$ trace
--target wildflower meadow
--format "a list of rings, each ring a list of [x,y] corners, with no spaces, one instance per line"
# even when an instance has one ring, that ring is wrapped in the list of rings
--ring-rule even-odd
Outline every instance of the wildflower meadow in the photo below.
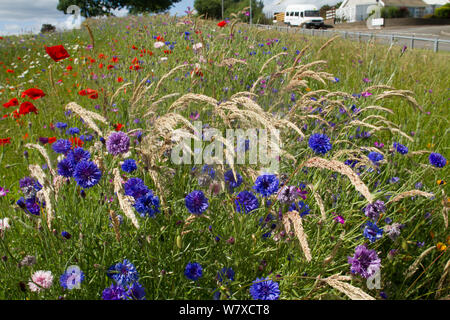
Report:
[[[168,14],[87,19],[79,29],[57,33],[0,37],[0,275],[0,299],[23,300],[53,299],[126,300],[327,300],[334,299],[397,300],[448,299],[450,293],[448,212],[450,205],[448,193],[450,54],[351,41],[337,37],[326,38],[258,29],[238,20],[214,21],[188,15],[180,18]]]

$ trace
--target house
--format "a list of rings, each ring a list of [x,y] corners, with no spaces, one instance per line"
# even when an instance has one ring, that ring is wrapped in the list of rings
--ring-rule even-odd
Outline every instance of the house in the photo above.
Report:
[[[422,0],[428,5],[427,8],[425,10],[425,14],[434,14],[435,10],[440,7],[450,2],[449,0]]]
[[[390,7],[407,8],[409,13],[409,17],[421,18],[425,13],[425,11],[428,6],[429,5],[422,0],[344,0],[340,7],[336,10],[336,17],[347,22],[351,22],[362,21],[366,20],[369,15],[368,9],[370,6],[377,5],[381,7]],[[439,0],[428,0],[431,1],[441,1]]]

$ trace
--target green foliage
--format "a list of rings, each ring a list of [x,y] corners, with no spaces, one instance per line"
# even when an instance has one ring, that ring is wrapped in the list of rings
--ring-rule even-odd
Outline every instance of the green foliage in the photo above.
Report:
[[[131,14],[136,14],[140,13],[153,12],[157,13],[165,11],[171,7],[175,3],[182,0],[154,0],[150,1],[144,0],[59,0],[57,7],[57,9],[66,13],[67,8],[71,5],[76,5],[81,8],[80,14],[84,17],[90,17],[102,15],[111,15],[111,11],[117,9],[127,8]]]
[[[450,18],[450,3],[448,3],[443,6],[435,10],[435,16],[438,18]]]
[[[409,14],[409,12],[407,8],[405,7],[399,7],[389,6],[387,7],[383,7],[381,10],[381,18],[403,18],[408,16]]]
[[[218,19],[222,19],[222,0],[195,0],[194,4],[194,8],[197,10],[199,15],[204,15],[209,18]],[[224,18],[231,18],[231,14],[237,14],[241,21],[249,22],[249,17],[242,13],[246,11],[249,12],[250,2],[247,0],[224,0]],[[270,23],[270,19],[265,17],[262,11],[264,5],[262,1],[252,0],[252,19],[253,23],[258,23],[265,24]]]

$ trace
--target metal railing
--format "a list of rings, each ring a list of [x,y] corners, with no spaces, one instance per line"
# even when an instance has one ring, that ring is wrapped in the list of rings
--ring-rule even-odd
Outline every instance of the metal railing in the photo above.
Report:
[[[284,31],[290,33],[298,33],[307,34],[313,36],[327,36],[330,34],[334,34],[341,33],[344,39],[352,39],[352,36],[358,40],[359,42],[363,40],[371,40],[381,38],[386,40],[392,45],[400,40],[409,45],[409,48],[413,49],[418,41],[430,43],[434,52],[438,52],[439,50],[450,51],[450,40],[445,40],[437,38],[425,38],[413,36],[406,36],[398,34],[367,33],[363,32],[340,31],[336,30],[316,29],[307,29],[284,26],[267,25],[255,24],[254,26],[258,28],[271,29],[279,31]],[[429,48],[426,46],[422,46],[422,48]]]

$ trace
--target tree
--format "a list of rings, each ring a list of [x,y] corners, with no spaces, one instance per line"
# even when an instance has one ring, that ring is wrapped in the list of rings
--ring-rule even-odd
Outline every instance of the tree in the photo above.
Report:
[[[66,15],[67,8],[71,5],[76,5],[81,9],[80,14],[85,18],[102,15],[113,15],[111,10],[127,8],[131,14],[135,14],[147,12],[155,12],[157,13],[162,12],[170,8],[175,3],[176,3],[182,0],[60,0],[57,6],[57,10],[63,11]]]
[[[195,0],[194,7],[197,11],[199,15],[207,15],[208,18],[218,19],[222,19],[222,0]],[[244,8],[249,8],[250,4],[250,0],[224,0],[224,18],[231,18],[231,13],[237,14],[243,10]],[[255,23],[266,23],[271,20],[266,18],[262,11],[264,6],[263,1],[252,0],[252,21]],[[242,21],[249,22],[249,16],[243,15],[239,15]],[[245,10],[249,12],[249,9]]]

